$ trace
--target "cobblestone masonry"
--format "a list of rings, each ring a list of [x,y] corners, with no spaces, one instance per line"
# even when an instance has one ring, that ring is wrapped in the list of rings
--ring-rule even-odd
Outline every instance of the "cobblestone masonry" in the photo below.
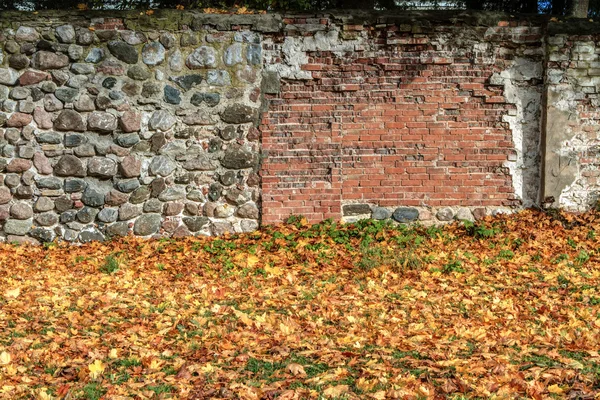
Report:
[[[351,220],[367,217],[430,223],[469,219],[539,203],[540,196],[555,194],[557,204],[581,209],[596,200],[597,165],[596,66],[598,35],[574,36],[557,28],[545,35],[548,21],[489,14],[445,13],[407,13],[396,15],[326,13],[321,15],[216,15],[174,11],[157,11],[151,17],[135,12],[75,12],[3,13],[0,17],[0,214],[1,240],[27,242],[100,240],[131,233],[141,236],[215,235],[256,230],[260,223],[278,223],[291,214],[305,214],[312,222],[328,218]],[[561,123],[567,117],[568,134],[540,128]],[[548,167],[560,163],[559,173]]]

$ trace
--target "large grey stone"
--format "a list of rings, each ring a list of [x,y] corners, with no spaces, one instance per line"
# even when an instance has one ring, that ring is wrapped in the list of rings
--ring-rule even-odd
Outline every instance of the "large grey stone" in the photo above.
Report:
[[[210,67],[214,67],[216,64],[216,60],[217,54],[215,49],[209,46],[200,46],[193,51],[186,59],[186,65],[191,69],[196,69]]]
[[[175,187],[168,187],[167,189],[161,192],[159,196],[158,195],[159,200],[167,202],[172,201],[180,200],[184,199],[186,194],[184,189],[183,188]]]
[[[392,212],[386,208],[382,207],[373,207],[372,214],[371,218],[378,220],[384,220],[390,218],[392,214]]]
[[[77,218],[80,222],[85,223],[90,223],[94,221],[99,211],[98,209],[86,206],[82,208],[77,212]]]
[[[139,236],[147,236],[158,232],[162,218],[160,214],[144,214],[138,218],[135,222],[134,227],[134,233]]]
[[[24,220],[32,218],[33,214],[33,209],[29,204],[20,202],[13,204],[10,208],[10,213],[11,217],[20,220]]]
[[[454,217],[454,212],[451,208],[447,207],[440,209],[436,214],[436,218],[441,221],[451,221]]]
[[[82,243],[86,243],[94,241],[104,241],[105,237],[98,229],[94,228],[86,228],[86,229],[82,231],[79,235],[79,239]]]
[[[33,221],[31,219],[23,220],[19,220],[11,219],[6,221],[3,228],[4,232],[9,235],[13,235],[22,236],[27,234],[31,230]]]
[[[200,230],[206,225],[208,224],[209,220],[207,217],[200,216],[198,217],[184,217],[183,220],[184,223],[188,228],[191,232],[196,232]]]
[[[82,163],[80,159],[75,156],[71,155],[63,155],[54,167],[54,173],[59,176],[68,176],[85,177],[85,170]]]
[[[113,160],[109,158],[103,157],[94,157],[88,161],[88,174],[102,179],[108,179],[114,177],[117,173],[117,163]]]
[[[107,235],[112,236],[126,236],[128,233],[129,229],[128,222],[116,222],[107,227],[106,231]]]
[[[37,69],[41,70],[45,70],[58,69],[66,67],[69,65],[69,60],[68,56],[64,54],[56,53],[45,51],[37,51],[33,56],[31,60],[32,66]]]
[[[47,197],[41,197],[35,202],[34,207],[35,212],[43,212],[50,211],[54,209],[54,201],[51,199]]]
[[[130,67],[127,72],[127,76],[131,78],[131,79],[143,81],[148,79],[152,76],[148,68],[144,66],[140,65],[135,65],[131,67]]]
[[[54,129],[61,131],[75,131],[82,132],[86,130],[86,125],[84,121],[82,116],[77,112],[73,110],[68,109],[60,112],[60,113],[54,122]]]
[[[38,227],[36,227],[30,231],[30,236],[38,240],[43,243],[51,242],[55,239],[56,235],[55,232],[49,229],[42,228]]]
[[[60,100],[65,103],[70,103],[74,102],[77,98],[79,94],[79,89],[64,87],[62,87],[57,89],[54,93],[55,96]]]
[[[138,62],[139,56],[136,48],[133,46],[123,41],[116,40],[108,42],[108,48],[111,53],[119,60],[124,62],[128,64],[135,64]]]
[[[249,106],[242,104],[236,103],[225,108],[221,113],[221,117],[223,121],[227,123],[238,124],[252,122],[257,118],[257,110]]]
[[[207,72],[206,81],[209,85],[220,86],[225,86],[231,84],[231,78],[228,71],[224,70],[211,70]]]
[[[144,45],[142,51],[142,59],[145,64],[153,66],[159,64],[163,62],[165,58],[165,47],[159,42],[152,42]]]
[[[19,42],[31,42],[35,41],[39,39],[39,34],[34,27],[19,26],[15,34],[15,39]]]
[[[106,223],[111,223],[116,221],[118,217],[118,210],[114,208],[103,208],[98,214],[97,216],[99,221]]]
[[[0,84],[5,85],[11,86],[15,85],[20,76],[18,72],[15,70],[11,68],[0,68]]]
[[[85,59],[85,62],[94,63],[94,64],[98,63],[103,60],[104,60],[105,56],[104,50],[101,48],[92,48],[88,54]]]
[[[84,191],[81,200],[84,204],[93,207],[99,207],[105,204],[105,194],[98,189],[93,187],[90,184]]]
[[[174,161],[167,157],[163,156],[155,156],[152,160],[149,166],[149,171],[150,175],[156,175],[165,177],[171,174],[175,169],[177,165]]]
[[[235,144],[237,145],[231,145],[226,151],[220,163],[226,168],[235,169],[242,169],[254,167],[258,164],[258,158],[257,154],[247,147]]]
[[[57,214],[52,212],[43,212],[45,213],[37,214],[35,217],[35,223],[40,226],[51,226],[56,224],[59,220],[59,218]]]
[[[191,75],[186,75],[175,77],[170,77],[169,79],[174,82],[178,85],[185,91],[189,90],[193,87],[201,83],[203,79],[203,76],[199,74],[189,74]]]
[[[457,213],[454,217],[455,219],[460,221],[465,220],[472,222],[476,221],[470,209],[466,208],[460,208]]]
[[[36,180],[36,184],[38,188],[45,189],[58,190],[62,188],[63,187],[63,183],[62,179],[55,177],[49,176],[51,177],[37,177]]]
[[[179,90],[174,87],[169,85],[165,85],[164,90],[164,101],[167,103],[176,105],[181,103],[181,94]]]
[[[93,65],[88,63],[75,63],[71,65],[71,71],[75,73],[75,74],[86,75],[94,74],[95,73],[95,69]]]
[[[184,64],[183,56],[180,50],[176,48],[176,50],[172,52],[171,56],[169,58],[169,68],[174,72],[179,72],[183,70]]]
[[[95,111],[88,115],[87,123],[88,121],[88,129],[94,131],[98,131],[102,133],[109,133],[115,131],[117,128],[117,118],[113,115],[107,112]]]
[[[176,122],[175,117],[166,110],[158,110],[154,111],[148,123],[149,128],[152,130],[168,131]]]
[[[118,212],[119,216],[118,215],[119,220],[129,220],[134,218],[142,214],[143,207],[139,205],[135,205],[126,203],[126,204],[121,205]]]
[[[419,212],[416,208],[404,207],[398,207],[394,212],[391,217],[396,221],[401,223],[405,223],[414,221],[418,220],[419,216]]]
[[[234,43],[226,48],[225,52],[223,54],[223,58],[225,65],[232,66],[239,63],[243,62],[242,53],[242,43]]]
[[[57,27],[55,30],[56,36],[57,38],[60,42],[69,44],[71,43],[75,43],[75,31],[72,25],[64,25]]]

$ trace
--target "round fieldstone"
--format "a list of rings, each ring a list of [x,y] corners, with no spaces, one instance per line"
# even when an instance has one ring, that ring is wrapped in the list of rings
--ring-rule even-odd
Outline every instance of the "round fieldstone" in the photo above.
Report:
[[[129,198],[129,201],[133,204],[138,204],[143,202],[147,200],[150,196],[150,191],[147,186],[142,186],[135,190],[134,190]]]
[[[152,198],[145,202],[143,206],[143,211],[146,213],[154,213],[161,212],[163,205],[163,203],[159,200],[155,198]]]
[[[106,223],[111,223],[116,221],[118,217],[118,210],[114,208],[104,208],[98,213],[97,217],[99,221]]]
[[[77,61],[81,59],[83,55],[83,50],[85,49],[81,46],[75,44],[71,44],[68,48],[67,53],[70,59],[74,61]]]
[[[40,226],[51,226],[56,224],[59,220],[59,218],[57,214],[50,212],[43,212],[45,213],[37,214],[34,219],[36,224]]]
[[[125,203],[130,200],[129,195],[113,189],[109,191],[105,198],[105,203],[112,206],[117,206]]]
[[[229,73],[225,70],[211,70],[207,72],[206,82],[210,85],[219,86],[225,86],[231,84],[231,79]]]
[[[176,122],[175,117],[165,110],[158,110],[154,111],[148,123],[149,128],[152,130],[168,131]]]
[[[371,217],[374,219],[379,220],[384,220],[389,218],[392,216],[392,212],[389,210],[383,207],[375,207],[372,209],[372,213]]]
[[[231,171],[227,171],[219,176],[219,181],[225,186],[230,186],[237,182],[238,179],[235,172]]]
[[[229,125],[219,131],[219,134],[222,139],[228,141],[232,140],[238,137],[238,132],[235,126],[231,125]]]
[[[177,41],[176,37],[171,33],[170,32],[166,32],[161,34],[160,38],[160,42],[164,47],[168,49],[174,47]]]
[[[242,218],[251,219],[258,219],[259,215],[259,211],[255,204],[249,203],[248,203],[239,207],[236,213],[238,217]]]
[[[121,175],[127,178],[131,178],[140,176],[141,172],[141,161],[137,159],[133,156],[127,156],[123,158],[123,159],[120,165],[120,171]]]
[[[16,55],[12,55],[8,58],[9,66],[17,70],[21,70],[26,68],[30,66],[30,61],[28,57],[26,55],[22,54],[14,54]]]
[[[115,141],[118,145],[122,147],[129,148],[135,145],[140,142],[140,140],[139,135],[135,133],[130,133],[132,134],[125,134],[117,136],[117,137]]]
[[[204,101],[209,107],[213,107],[219,104],[220,100],[220,93],[196,93],[190,98],[190,103],[196,106],[200,106]]]
[[[197,69],[209,67],[214,67],[216,64],[216,60],[217,54],[215,49],[209,46],[200,46],[193,51],[186,59],[186,65],[191,69]]]
[[[6,171],[10,173],[20,173],[24,172],[28,170],[33,166],[32,161],[23,159],[12,159],[8,164],[6,168]]]
[[[256,153],[252,151],[248,148],[244,146],[238,145],[232,145],[226,150],[221,163],[225,168],[236,169],[241,169],[250,168],[256,166],[258,161],[258,157]]]
[[[139,56],[137,51],[135,47],[123,41],[112,40],[108,42],[108,48],[111,53],[119,60],[124,62],[128,64],[135,64],[138,62]]]
[[[124,112],[119,121],[121,130],[128,133],[139,131],[141,126],[141,114],[131,111]]]
[[[109,133],[115,131],[117,128],[117,118],[113,115],[107,112],[95,111],[88,115],[87,123],[88,121],[88,129],[92,131],[97,131],[103,133]]]
[[[10,209],[10,213],[11,217],[16,219],[23,220],[31,218],[33,215],[33,211],[32,207],[28,204],[19,202],[12,205]]]
[[[149,166],[149,171],[150,175],[156,175],[165,177],[171,174],[175,169],[177,165],[174,161],[167,157],[163,156],[155,156],[152,160]]]
[[[134,234],[141,236],[147,236],[158,232],[162,218],[160,214],[144,214],[138,218],[135,222],[134,227]]]
[[[69,176],[84,177],[86,173],[82,163],[80,159],[75,156],[71,155],[63,155],[54,167],[54,173],[59,176]]]
[[[132,79],[142,81],[149,79],[151,76],[151,74],[148,68],[144,66],[140,65],[135,65],[131,67],[130,67],[127,72],[127,76],[131,78]]]
[[[68,56],[64,54],[56,53],[45,51],[37,51],[32,57],[31,62],[32,66],[37,69],[42,70],[47,70],[58,69],[66,67],[69,65],[69,60]]]
[[[104,157],[93,157],[88,163],[88,174],[102,179],[106,179],[111,178],[117,174],[117,164],[114,160]]]
[[[74,88],[62,87],[57,89],[54,93],[55,96],[60,100],[65,103],[70,103],[74,102],[79,94],[79,91]]]
[[[38,227],[36,227],[29,232],[30,236],[38,240],[43,243],[51,242],[55,239],[56,235],[52,230]]]
[[[416,208],[403,207],[399,207],[393,212],[392,217],[396,222],[405,223],[414,221],[419,218],[419,212]]]
[[[32,219],[21,220],[11,219],[6,221],[3,228],[4,232],[9,235],[13,235],[22,236],[27,234],[31,230],[32,226]]]
[[[171,71],[175,72],[179,72],[183,70],[184,64],[183,56],[180,50],[176,48],[176,50],[172,52],[171,56],[169,58],[169,67]]]
[[[56,210],[60,213],[64,213],[65,212],[73,207],[74,203],[70,198],[65,196],[62,196],[55,199],[55,206]],[[62,214],[61,217],[62,219]]]
[[[119,213],[118,219],[123,221],[124,220],[129,220],[134,218],[142,214],[142,206],[130,204],[124,204],[119,207],[118,215]]]
[[[86,75],[93,74],[95,73],[95,69],[93,65],[86,63],[75,63],[71,65],[71,71],[75,73],[75,74]]]
[[[3,85],[12,86],[16,84],[18,79],[19,79],[19,73],[13,69],[11,68],[0,68],[0,84]]]
[[[105,204],[105,194],[100,191],[92,186],[88,186],[84,191],[81,200],[84,204],[93,207],[99,207]]]
[[[99,211],[95,208],[85,206],[85,207],[81,208],[77,213],[77,218],[80,222],[85,223],[90,223],[94,221]]]
[[[116,222],[107,227],[106,232],[107,235],[112,236],[127,236],[129,229],[129,227],[128,222]]]
[[[200,230],[205,226],[208,224],[209,220],[207,217],[199,216],[195,217],[185,217],[183,218],[183,222],[191,232],[196,232]]]
[[[140,187],[140,184],[138,179],[129,179],[125,180],[121,180],[116,183],[115,186],[119,191],[126,193],[130,193]]]
[[[199,74],[192,74],[188,75],[174,77],[170,77],[170,80],[174,82],[179,86],[185,91],[189,90],[195,86],[201,83],[203,79],[203,76]]]
[[[360,215],[371,214],[371,207],[367,204],[347,204],[342,207],[344,216],[353,216]]]
[[[95,241],[104,241],[105,239],[104,235],[101,232],[95,228],[90,228],[92,229],[82,231],[79,235],[79,240],[83,243],[87,243]]]
[[[64,25],[57,27],[55,30],[56,36],[59,41],[63,43],[74,43],[76,35],[75,36],[75,31],[72,25]]]
[[[451,208],[447,207],[441,209],[437,211],[436,216],[437,219],[441,221],[451,221],[454,217],[454,212]]]
[[[159,64],[163,62],[165,58],[165,47],[159,42],[152,42],[144,45],[142,51],[142,60],[145,64],[153,66]]]
[[[5,204],[9,203],[12,198],[12,196],[9,188],[7,187],[0,187],[0,204]]]
[[[240,227],[242,232],[252,232],[258,230],[259,226],[257,221],[253,220],[244,220],[240,222]]]
[[[86,125],[81,115],[77,112],[73,110],[62,110],[54,122],[54,129],[61,131],[73,131],[84,132],[86,129]]]
[[[212,223],[212,225],[211,230],[214,236],[221,236],[227,233],[231,233],[234,232],[234,228],[232,224],[229,222],[216,222],[216,221]]]
[[[257,114],[255,109],[249,106],[242,104],[237,103],[229,106],[221,113],[221,119],[227,123],[238,124],[252,122],[256,119]]]
[[[179,187],[168,187],[168,188],[161,192],[159,196],[158,195],[159,200],[167,202],[170,201],[180,200],[184,199],[186,194],[184,189]]]
[[[40,177],[36,178],[36,183],[38,187],[38,188],[45,189],[58,190],[62,188],[63,184],[63,183],[62,179],[55,177]]]
[[[35,28],[23,26],[19,26],[15,34],[15,39],[20,42],[22,42],[26,41],[31,42],[35,41],[39,39],[39,34],[36,30]]]
[[[92,48],[88,54],[85,59],[85,62],[92,63],[96,64],[104,60],[105,56],[104,50],[100,48]]]
[[[242,52],[242,43],[234,43],[226,48],[225,52],[223,54],[223,60],[226,65],[231,66],[235,65],[243,61]]]
[[[196,157],[184,162],[183,164],[183,168],[190,171],[204,171],[215,170],[217,167],[216,162],[212,160],[205,154],[201,154]]]
[[[455,219],[461,221],[466,220],[472,222],[476,221],[470,209],[466,208],[460,208],[454,218]]]
[[[54,209],[54,201],[51,199],[47,197],[40,197],[34,204],[34,208],[35,212],[43,212],[50,211]]]
[[[170,104],[172,104],[176,105],[181,103],[181,92],[173,86],[167,85],[164,88],[164,101]]]
[[[85,189],[87,185],[85,181],[80,179],[66,179],[65,182],[64,187],[64,191],[67,193],[72,193],[81,192]]]

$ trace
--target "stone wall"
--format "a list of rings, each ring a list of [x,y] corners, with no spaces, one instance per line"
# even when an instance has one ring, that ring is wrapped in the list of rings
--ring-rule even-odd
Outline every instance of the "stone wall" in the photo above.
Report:
[[[250,231],[258,228],[260,190],[258,177],[259,147],[257,126],[262,66],[261,33],[249,30],[250,26],[221,31],[194,18],[172,30],[153,27],[162,19],[118,18],[78,14],[48,13],[25,21],[5,13],[0,21],[0,171],[2,175],[0,190],[0,216],[6,241],[27,240],[49,241],[56,238],[83,242],[132,233],[140,236],[163,235],[178,237],[194,234],[220,234],[226,231]]]
[[[299,15],[219,15],[163,10],[149,16],[135,12],[81,12],[1,13],[0,24],[0,239],[11,241],[87,241],[125,235],[181,237],[192,234],[215,235],[256,230],[261,223],[277,223],[292,214],[305,214],[310,220],[372,218],[441,223],[456,219],[472,219],[542,203],[580,210],[596,202],[598,190],[598,103],[600,27],[593,23],[563,24],[536,17],[456,12],[418,12],[389,15],[370,13]],[[585,24],[585,34],[571,31]]]

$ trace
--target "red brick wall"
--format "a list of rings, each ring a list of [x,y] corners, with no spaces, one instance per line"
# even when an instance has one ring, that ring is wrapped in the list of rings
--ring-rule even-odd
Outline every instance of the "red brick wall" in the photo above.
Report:
[[[508,169],[503,165],[514,151],[512,132],[502,117],[516,108],[505,100],[502,86],[489,85],[490,76],[502,70],[517,52],[541,40],[539,35],[532,35],[527,27],[502,27],[495,28],[446,25],[433,25],[427,30],[395,25],[379,26],[345,26],[341,34],[362,29],[364,47],[341,55],[326,51],[307,51],[308,62],[300,67],[311,73],[311,80],[283,80],[280,94],[270,96],[270,107],[263,116],[261,128],[264,157],[261,171],[263,182],[263,223],[277,223],[291,214],[304,214],[311,222],[327,218],[340,219],[342,204],[350,202],[368,203],[385,207],[410,206],[518,206]],[[487,51],[478,51],[477,39],[492,44]],[[520,50],[501,51],[505,46],[520,42]],[[468,35],[464,42],[454,41],[457,35]],[[284,39],[275,37],[275,50]],[[289,21],[300,25],[307,20]]]

